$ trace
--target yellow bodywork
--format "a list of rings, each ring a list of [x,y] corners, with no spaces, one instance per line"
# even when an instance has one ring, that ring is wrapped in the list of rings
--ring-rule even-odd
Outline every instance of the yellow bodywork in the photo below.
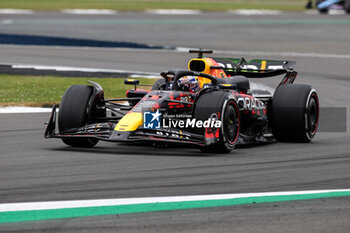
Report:
[[[205,73],[211,75],[215,77],[222,78],[226,78],[227,76],[223,69],[212,69],[211,66],[215,66],[216,67],[220,65],[217,62],[211,58],[193,58],[195,59],[191,59],[188,64],[188,69],[191,70],[191,63],[200,62],[205,65],[202,68],[202,70],[194,70],[203,73]],[[202,77],[198,77],[200,88],[202,88],[204,84],[209,83],[211,83],[212,82],[208,79]]]
[[[114,129],[114,130],[119,131],[135,131],[139,126],[143,124],[143,114],[140,112],[129,112],[120,120]]]

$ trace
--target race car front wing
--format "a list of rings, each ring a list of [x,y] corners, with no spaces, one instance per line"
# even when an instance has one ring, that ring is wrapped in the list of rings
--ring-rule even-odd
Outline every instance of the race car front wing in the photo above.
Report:
[[[56,132],[57,118],[57,110],[58,106],[54,105],[52,109],[52,113],[45,132],[45,138],[63,138],[61,139],[70,138],[70,139],[77,138],[97,139],[100,140],[114,142],[143,142],[166,143],[176,143],[203,146],[212,142],[206,140],[206,136],[174,128],[145,129],[141,128],[135,131],[119,131],[115,130],[116,123],[108,122],[91,124],[77,128],[73,128],[60,132]]]

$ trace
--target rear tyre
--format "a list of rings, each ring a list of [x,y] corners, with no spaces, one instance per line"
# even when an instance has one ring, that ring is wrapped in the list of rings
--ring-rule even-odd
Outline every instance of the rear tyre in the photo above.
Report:
[[[349,15],[350,13],[350,0],[346,0],[344,4],[344,9]]]
[[[68,129],[81,127],[88,124],[88,105],[93,91],[93,87],[85,85],[73,85],[67,89],[61,101],[59,109],[58,124],[60,132],[64,131]],[[98,140],[94,139],[77,139],[61,139],[66,144],[75,147],[92,147],[97,144]]]
[[[238,140],[239,132],[240,120],[238,107],[236,102],[228,92],[214,91],[215,92],[206,93],[200,96],[196,104],[194,114],[194,119],[206,121],[210,118],[218,118],[222,123],[221,127],[218,132],[219,136],[217,140],[211,144],[201,147],[201,152],[212,152],[227,153],[234,149]],[[197,133],[204,134],[209,132],[202,128],[201,129],[197,129]]]
[[[278,87],[274,94],[271,107],[271,126],[274,137],[279,141],[290,142],[310,142],[314,137],[317,131],[319,118],[319,101],[317,93],[311,86],[298,84],[286,84]]]
[[[319,13],[322,14],[328,14],[328,9],[318,9]]]

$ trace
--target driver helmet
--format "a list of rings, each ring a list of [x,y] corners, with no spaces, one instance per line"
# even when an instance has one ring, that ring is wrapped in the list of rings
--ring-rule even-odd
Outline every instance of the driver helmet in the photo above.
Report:
[[[195,93],[199,91],[199,82],[197,77],[195,76],[184,76],[178,80],[178,85],[180,89],[180,90],[184,91],[188,91],[192,93]]]

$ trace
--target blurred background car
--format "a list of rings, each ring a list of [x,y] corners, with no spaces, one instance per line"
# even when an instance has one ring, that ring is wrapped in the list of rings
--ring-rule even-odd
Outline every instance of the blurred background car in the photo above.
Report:
[[[316,9],[322,14],[327,14],[330,9],[340,10],[342,9],[349,14],[350,12],[350,0],[316,0],[314,4],[313,1],[308,1],[306,7],[307,9],[311,9],[315,6]]]

